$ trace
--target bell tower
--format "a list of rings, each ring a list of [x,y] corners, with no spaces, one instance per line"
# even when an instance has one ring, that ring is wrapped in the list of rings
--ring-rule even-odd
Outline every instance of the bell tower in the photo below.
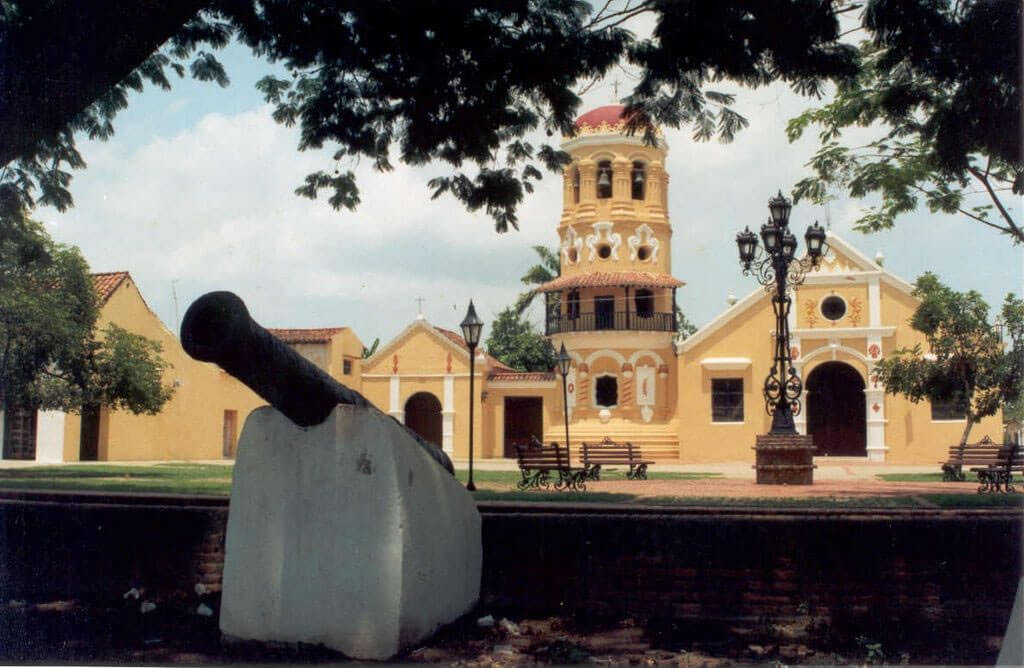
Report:
[[[573,361],[569,407],[572,444],[621,433],[624,439],[637,439],[640,432],[661,432],[666,457],[677,457],[678,436],[669,427],[674,418],[676,367],[673,340],[676,334],[675,292],[683,283],[671,275],[671,229],[667,209],[668,175],[663,167],[668,147],[659,131],[656,144],[646,144],[643,137],[626,134],[622,105],[608,105],[587,112],[576,120],[577,136],[563,140],[562,147],[572,157],[564,172],[563,209],[558,227],[561,276],[537,288],[545,294],[546,314],[545,331],[557,350],[563,342]]]

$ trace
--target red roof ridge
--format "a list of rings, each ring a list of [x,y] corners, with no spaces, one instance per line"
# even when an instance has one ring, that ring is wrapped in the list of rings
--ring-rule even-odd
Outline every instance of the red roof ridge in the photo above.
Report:
[[[90,274],[93,284],[94,289],[99,297],[100,305],[105,304],[125,279],[130,278],[129,271],[115,271],[113,272],[95,272]]]
[[[463,348],[468,352],[469,348],[462,336],[455,332],[435,325],[430,325],[436,330],[457,345]],[[515,371],[485,351],[483,351],[489,367],[498,371],[508,370],[509,371]]]
[[[347,329],[347,327],[326,327],[322,328],[267,328],[268,331],[276,337],[287,343],[324,343],[328,341],[335,335]]]

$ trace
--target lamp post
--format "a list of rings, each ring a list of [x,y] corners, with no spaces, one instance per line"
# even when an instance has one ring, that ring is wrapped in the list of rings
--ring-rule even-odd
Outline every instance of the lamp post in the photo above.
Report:
[[[819,267],[826,235],[825,230],[816,222],[804,233],[808,256],[799,260],[795,256],[797,240],[787,226],[792,205],[780,192],[769,200],[770,219],[761,229],[761,239],[764,246],[763,253],[758,246],[758,236],[747,228],[736,237],[740,261],[745,275],[753,274],[772,295],[772,306],[776,321],[775,351],[773,365],[764,382],[763,391],[768,414],[772,416],[771,434],[796,434],[794,414],[799,413],[802,382],[792,364],[788,318],[792,301],[790,294],[793,286],[801,284],[808,270]]]
[[[567,377],[570,369],[571,359],[567,352],[563,341],[557,359],[558,368],[563,380],[563,402],[565,422],[565,438],[567,465],[569,464],[570,455],[569,444],[569,421],[567,395]]]
[[[471,299],[465,318],[460,324],[463,333],[463,337],[470,352],[469,401],[469,462],[468,481],[466,487],[468,491],[475,491],[476,487],[473,481],[474,427],[474,403],[475,349],[479,342],[483,324],[476,314],[474,306]]]

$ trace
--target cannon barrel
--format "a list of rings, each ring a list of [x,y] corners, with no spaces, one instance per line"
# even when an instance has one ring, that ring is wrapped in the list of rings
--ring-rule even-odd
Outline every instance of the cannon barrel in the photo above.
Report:
[[[209,292],[194,301],[185,314],[181,327],[181,342],[186,352],[197,360],[215,363],[255,392],[297,425],[305,427],[321,424],[339,403],[377,409],[362,395],[340,383],[254,321],[240,297],[228,291]],[[454,473],[451,461],[439,447],[406,428],[411,437],[448,471]]]

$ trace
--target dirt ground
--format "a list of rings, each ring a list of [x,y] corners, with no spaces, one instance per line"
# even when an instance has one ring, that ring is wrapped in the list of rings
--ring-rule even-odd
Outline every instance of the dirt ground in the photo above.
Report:
[[[619,480],[591,482],[587,484],[587,491],[633,494],[644,497],[666,496],[699,497],[766,498],[837,498],[915,496],[926,494],[976,494],[978,486],[976,482],[951,483],[947,482],[891,482],[867,479],[843,480],[817,480],[811,485],[773,485],[757,484],[753,481],[729,478],[721,479],[708,478],[693,480],[672,480],[656,479],[643,481]]]

